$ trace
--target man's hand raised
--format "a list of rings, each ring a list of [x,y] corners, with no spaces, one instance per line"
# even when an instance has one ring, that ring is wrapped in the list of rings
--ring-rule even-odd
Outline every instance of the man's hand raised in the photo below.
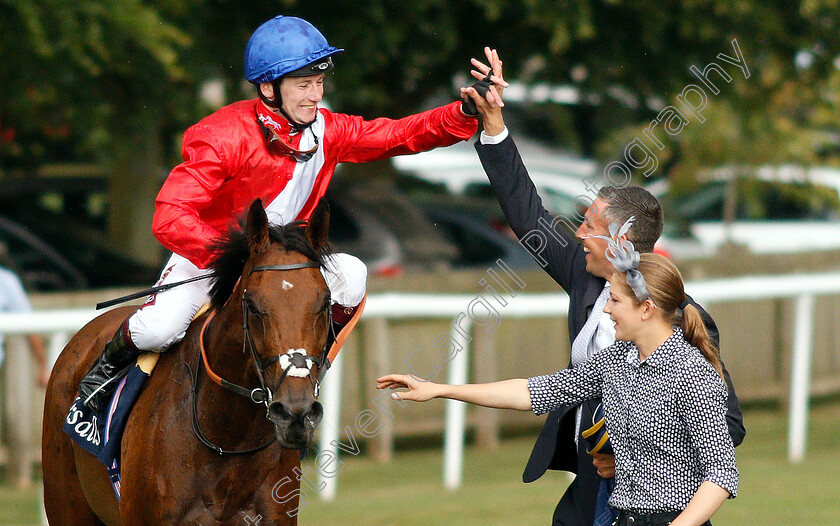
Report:
[[[502,97],[503,89],[509,85],[504,79],[502,73],[502,62],[499,58],[497,51],[485,46],[485,54],[487,58],[488,65],[474,58],[470,61],[475,69],[471,70],[471,75],[476,78],[479,82],[489,80],[490,85],[484,94],[478,92],[474,86],[461,88],[462,98],[469,98],[474,104],[479,114],[482,118],[485,132],[489,135],[497,135],[504,130],[504,123],[501,112],[504,103]]]

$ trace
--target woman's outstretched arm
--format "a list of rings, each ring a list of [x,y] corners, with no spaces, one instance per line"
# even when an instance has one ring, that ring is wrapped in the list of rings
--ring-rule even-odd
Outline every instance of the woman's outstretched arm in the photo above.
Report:
[[[524,379],[514,379],[490,383],[458,385],[438,384],[432,382],[419,380],[411,375],[390,374],[377,379],[377,389],[389,389],[405,388],[409,390],[392,393],[391,397],[396,399],[423,402],[436,398],[447,398],[492,408],[509,409],[528,411],[532,409],[530,394],[528,387],[528,381]]]

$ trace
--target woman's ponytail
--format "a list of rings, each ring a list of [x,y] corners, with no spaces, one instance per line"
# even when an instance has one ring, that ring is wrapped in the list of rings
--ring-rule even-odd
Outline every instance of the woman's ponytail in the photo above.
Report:
[[[712,365],[719,375],[723,378],[723,371],[718,348],[713,345],[710,339],[707,329],[699,312],[694,305],[688,304],[683,309],[683,313],[680,324],[687,342],[699,349],[708,362]]]

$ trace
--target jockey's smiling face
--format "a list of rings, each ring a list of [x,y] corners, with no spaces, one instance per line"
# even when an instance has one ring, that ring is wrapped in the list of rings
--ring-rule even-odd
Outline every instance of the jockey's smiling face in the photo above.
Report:
[[[286,77],[281,80],[280,89],[282,106],[286,113],[299,123],[309,123],[315,119],[318,106],[323,97],[324,89],[324,74],[305,76],[306,77]]]
[[[316,118],[318,103],[323,99],[325,74],[319,74],[302,77],[283,77],[280,83],[280,95],[282,103],[282,108],[288,116],[298,123],[303,124],[310,123]],[[264,96],[270,99],[274,99],[274,89],[272,83],[261,83],[260,88]]]

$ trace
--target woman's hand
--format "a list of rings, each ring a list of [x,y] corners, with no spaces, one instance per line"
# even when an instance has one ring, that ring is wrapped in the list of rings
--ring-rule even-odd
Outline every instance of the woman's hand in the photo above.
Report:
[[[377,379],[377,389],[392,389],[405,388],[409,391],[396,392],[391,394],[391,398],[398,400],[407,400],[419,402],[424,402],[437,397],[439,394],[440,385],[432,382],[420,380],[415,377],[410,375],[390,374]]]
[[[406,400],[422,402],[435,398],[446,398],[488,407],[523,410],[531,410],[530,395],[526,379],[516,379],[490,383],[458,385],[440,384],[422,380],[410,375],[400,375],[392,374],[377,378],[377,389],[389,389],[405,388],[409,390],[391,394],[395,400]]]

